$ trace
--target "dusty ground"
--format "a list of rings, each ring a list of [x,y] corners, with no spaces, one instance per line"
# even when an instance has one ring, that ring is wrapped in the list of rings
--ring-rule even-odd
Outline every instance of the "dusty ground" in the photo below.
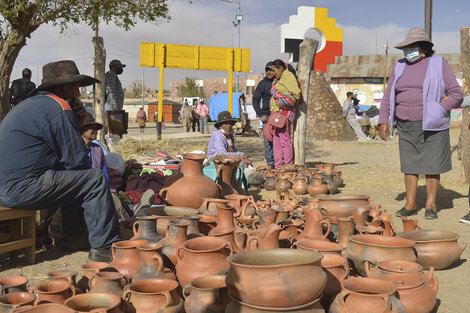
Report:
[[[323,162],[336,163],[343,174],[346,186],[339,191],[344,194],[368,194],[379,204],[392,213],[404,205],[404,191],[403,176],[399,170],[398,148],[397,140],[389,142],[375,141],[371,143],[313,143],[309,145],[307,159],[309,163]],[[470,226],[458,222],[459,218],[467,213],[469,209],[467,195],[469,186],[461,184],[460,175],[460,164],[454,151],[453,156],[453,171],[442,175],[440,191],[438,195],[439,219],[435,221],[428,221],[424,219],[424,211],[420,212],[417,217],[420,226],[427,229],[437,229],[457,232],[461,237],[460,242],[470,242]],[[470,262],[466,262],[470,255],[470,249],[466,249],[462,255],[460,260],[449,269],[435,273],[439,280],[438,306],[434,312],[451,313],[468,312],[470,286],[469,282],[470,272]],[[65,255],[56,249],[52,248],[37,253],[37,264],[30,266],[21,258],[16,261],[0,261],[0,276],[22,274],[30,278],[31,285],[40,281],[46,279],[46,275],[49,270],[63,268],[80,270],[80,265],[86,261],[87,253],[81,252]],[[247,152],[253,162],[257,165],[263,164],[263,147],[261,139],[236,138],[239,150]],[[422,208],[425,200],[425,192],[424,179],[420,179],[418,191],[418,206]],[[451,142],[453,146],[457,143],[458,129],[451,129]],[[274,195],[264,191],[255,195],[262,197],[270,197]],[[402,226],[400,221],[394,217],[395,224],[400,231]],[[195,139],[191,139],[193,146]],[[202,138],[198,140],[208,140]]]

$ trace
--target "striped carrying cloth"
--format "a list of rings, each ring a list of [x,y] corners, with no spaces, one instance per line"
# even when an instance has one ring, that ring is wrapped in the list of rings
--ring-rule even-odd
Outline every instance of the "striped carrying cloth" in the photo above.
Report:
[[[294,97],[292,93],[287,90],[280,91],[277,87],[278,80],[275,79],[272,84],[271,93],[276,103],[279,107],[279,111],[284,115],[292,122],[295,117],[295,106],[297,101]]]

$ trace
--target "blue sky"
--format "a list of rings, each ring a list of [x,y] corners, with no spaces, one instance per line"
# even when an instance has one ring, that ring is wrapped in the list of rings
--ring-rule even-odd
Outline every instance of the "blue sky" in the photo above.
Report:
[[[241,0],[241,9],[244,16],[241,29],[241,47],[251,49],[251,68],[253,73],[263,72],[265,62],[277,58],[288,59],[287,55],[280,53],[280,26],[288,21],[290,15],[296,15],[298,6],[328,7],[328,16],[336,19],[337,26],[343,27],[344,55],[384,53],[384,44],[388,40],[392,46],[402,40],[410,27],[424,26],[424,0],[323,0],[313,1],[291,0]],[[236,31],[232,24],[238,6],[218,0],[173,0],[169,0],[171,20],[157,25],[140,23],[134,28],[127,32],[112,25],[103,26],[99,29],[104,39],[108,62],[116,57],[128,65],[121,77],[124,86],[129,86],[132,81],[141,79],[142,71],[139,65],[139,42],[146,41],[229,47],[236,46]],[[91,43],[92,31],[87,25],[74,25],[62,35],[52,25],[43,25],[34,33],[20,53],[13,71],[12,80],[19,77],[23,67],[28,66],[33,72],[33,80],[37,82],[41,79],[41,68],[45,63],[61,59],[72,59],[76,61],[82,73],[93,74],[93,47]],[[436,52],[460,52],[460,27],[470,26],[470,0],[434,0],[433,15],[433,38]],[[198,71],[167,69],[165,73],[165,87],[169,81],[183,79],[187,76],[197,78],[226,76],[226,72]],[[147,69],[145,71],[145,86],[152,88],[158,88],[158,69]],[[400,53],[400,50],[391,49],[390,53]]]

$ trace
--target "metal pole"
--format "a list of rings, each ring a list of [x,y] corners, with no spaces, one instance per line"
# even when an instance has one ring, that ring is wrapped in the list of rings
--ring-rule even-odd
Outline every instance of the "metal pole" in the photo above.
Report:
[[[238,20],[238,31],[237,44],[237,48],[240,49],[240,34],[241,22],[242,21]],[[237,70],[236,75],[236,92],[239,92],[239,73]],[[237,15],[240,15],[240,2],[238,2],[238,8]]]
[[[142,107],[144,107],[144,67],[142,67],[142,82],[141,80],[142,88]]]
[[[425,0],[425,29],[429,35],[429,39],[432,40],[432,7],[433,5],[432,0]]]

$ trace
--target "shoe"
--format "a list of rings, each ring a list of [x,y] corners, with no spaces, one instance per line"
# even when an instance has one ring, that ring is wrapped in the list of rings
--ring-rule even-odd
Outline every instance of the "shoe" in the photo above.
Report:
[[[395,214],[397,217],[415,215],[419,212],[419,209],[416,208],[412,210],[408,210],[404,207],[399,210],[395,212]]]
[[[365,138],[359,138],[359,140],[357,141],[362,142],[366,142],[371,141],[371,139],[367,137],[363,137]]]
[[[462,223],[470,224],[470,213],[469,213],[463,217],[458,221]]]
[[[89,253],[87,263],[90,262],[104,262],[109,263],[113,260],[111,248],[101,248],[95,249],[91,248]]]
[[[59,246],[62,251],[66,252],[70,252],[81,251],[90,249],[90,247],[87,236],[87,235],[86,231],[85,233],[74,236],[66,234],[64,234],[64,236],[60,241],[60,242]]]
[[[273,170],[275,168],[274,164],[267,164],[267,170]]]
[[[149,189],[145,191],[141,197],[138,204],[134,207],[134,216],[139,216],[138,214],[141,209],[150,207],[154,202],[155,198],[155,192],[151,189]]]
[[[431,219],[436,219],[438,218],[437,211],[434,210],[430,208],[425,210],[425,218],[428,219],[433,220]]]

